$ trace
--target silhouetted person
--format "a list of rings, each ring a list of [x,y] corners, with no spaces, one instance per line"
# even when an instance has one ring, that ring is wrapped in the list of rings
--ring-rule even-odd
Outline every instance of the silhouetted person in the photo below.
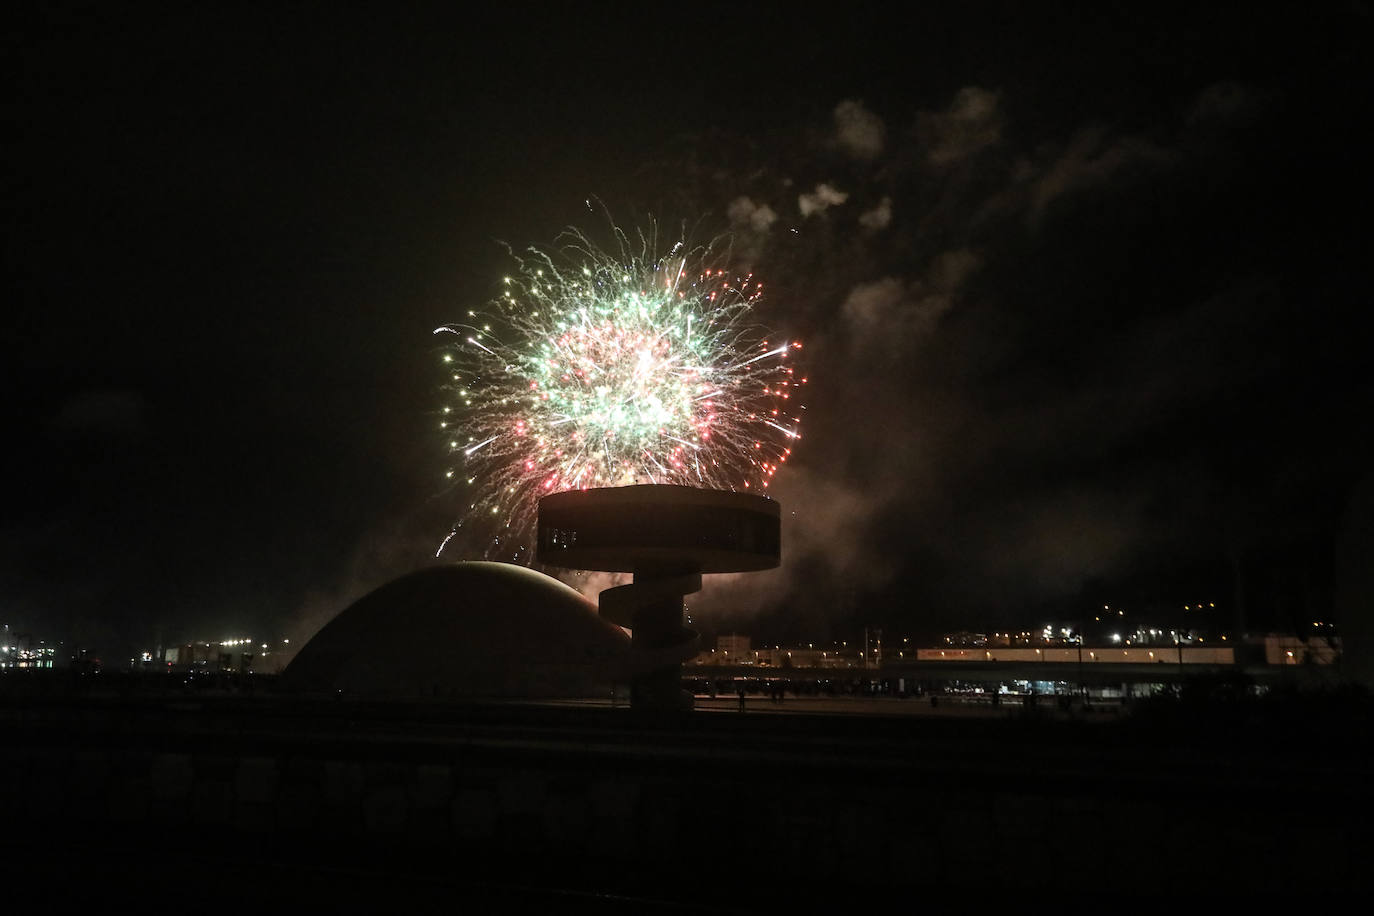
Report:
[[[738,709],[740,712],[744,712],[746,708],[746,700],[744,687],[742,684],[737,686],[738,702]]]

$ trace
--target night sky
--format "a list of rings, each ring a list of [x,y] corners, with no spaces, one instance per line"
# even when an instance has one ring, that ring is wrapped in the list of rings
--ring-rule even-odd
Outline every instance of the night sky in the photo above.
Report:
[[[958,4],[895,21],[885,7],[584,6],[580,15],[504,4],[500,14],[265,6],[153,15],[102,6],[28,5],[5,33],[5,295],[8,495],[0,526],[0,623],[110,655],[193,639],[305,635],[359,593],[428,562],[458,512],[435,419],[443,380],[432,330],[491,298],[510,263],[500,243],[550,245],[563,227],[663,225],[733,233],[736,258],[771,287],[760,316],[781,334],[803,339],[811,389],[802,441],[773,488],[786,518],[784,569],[710,587],[695,604],[707,626],[750,626],[760,639],[837,639],[868,622],[911,634],[1067,617],[1103,600],[1139,607],[1244,597],[1252,628],[1285,628],[1332,609],[1343,536],[1371,484],[1367,311],[1370,9],[1356,2],[1271,14]]]

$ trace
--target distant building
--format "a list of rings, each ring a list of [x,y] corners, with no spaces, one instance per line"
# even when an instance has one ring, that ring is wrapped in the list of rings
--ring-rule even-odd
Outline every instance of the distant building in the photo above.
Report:
[[[725,659],[742,660],[749,656],[751,649],[751,642],[750,637],[736,634],[718,636],[716,642],[716,654]],[[734,663],[746,663],[741,660]]]
[[[13,654],[12,666],[20,668],[53,668],[56,650],[54,646],[40,645],[35,647],[19,648]]]
[[[730,643],[731,648],[725,649],[718,640],[717,648],[699,655],[688,664],[699,666],[752,666],[781,669],[792,668],[865,668],[861,650],[838,646],[830,648],[816,648],[810,645],[785,647],[777,646],[751,649],[747,637],[729,637],[744,641]]]
[[[1303,664],[1330,665],[1339,662],[1341,653],[1341,642],[1340,638],[1312,637],[1305,640],[1297,636],[1272,634],[1263,637],[1265,662],[1271,665],[1298,665]]]
[[[195,642],[165,649],[163,660],[167,667],[217,673],[224,672],[253,673],[259,654],[248,640],[221,643]]]
[[[1248,641],[1254,651],[1247,657],[1224,637],[1214,642],[1196,634],[1144,629],[1132,632],[1129,639],[1108,637],[1103,643],[1090,642],[1081,647],[1075,642],[1051,637],[1040,645],[1026,645],[1022,634],[983,634],[969,632],[942,636],[943,645],[905,648],[879,663],[875,656],[866,665],[863,652],[838,644],[826,649],[804,646],[751,648],[749,637],[734,635],[718,637],[716,649],[700,654],[690,663],[697,666],[746,666],[781,669],[875,669],[905,662],[1028,662],[1102,664],[1156,664],[1230,666],[1258,660],[1258,651],[1262,645],[1264,662],[1270,665],[1328,665],[1338,663],[1342,651],[1339,637],[1302,637],[1275,634]]]
[[[3,637],[4,643],[0,645],[0,667],[31,668],[52,668],[58,657],[57,651],[58,645],[44,640],[34,640],[31,634],[26,633],[12,634],[8,625],[3,627]]]
[[[916,661],[1032,662],[1083,663],[1116,663],[1147,664],[1154,663],[1230,665],[1235,663],[1232,647],[1202,647],[1192,646],[1160,648],[1138,647],[1124,648],[1114,647],[1064,647],[1052,646],[1047,648],[1001,647],[971,648],[922,648],[916,650]]]

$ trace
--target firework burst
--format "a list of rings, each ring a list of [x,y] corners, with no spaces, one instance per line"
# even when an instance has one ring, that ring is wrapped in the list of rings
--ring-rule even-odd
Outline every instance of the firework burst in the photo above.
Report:
[[[794,372],[792,357],[802,344],[772,338],[752,318],[764,288],[751,274],[738,276],[727,270],[728,248],[719,243],[693,248],[681,240],[661,252],[652,233],[632,239],[616,228],[614,254],[601,250],[576,229],[566,232],[554,254],[535,248],[514,257],[517,269],[503,281],[501,293],[485,310],[468,312],[468,321],[435,329],[449,341],[442,354],[452,394],[440,421],[452,462],[446,476],[464,490],[464,511],[453,532],[475,524],[482,529],[486,553],[527,562],[538,498],[553,491],[658,482],[763,493],[798,438],[803,407],[797,394],[807,379]]]

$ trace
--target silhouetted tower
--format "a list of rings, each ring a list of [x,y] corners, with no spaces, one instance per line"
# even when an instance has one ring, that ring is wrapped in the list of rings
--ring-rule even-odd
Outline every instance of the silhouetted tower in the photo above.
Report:
[[[569,491],[546,496],[539,503],[537,556],[542,563],[581,570],[633,573],[633,584],[604,590],[598,598],[601,615],[630,631],[638,666],[631,682],[632,707],[651,710],[691,709],[692,697],[681,691],[681,664],[699,651],[699,636],[683,626],[683,596],[700,590],[702,574],[755,571],[776,567],[780,561],[780,512],[777,502],[756,495],[669,485],[634,486]]]

